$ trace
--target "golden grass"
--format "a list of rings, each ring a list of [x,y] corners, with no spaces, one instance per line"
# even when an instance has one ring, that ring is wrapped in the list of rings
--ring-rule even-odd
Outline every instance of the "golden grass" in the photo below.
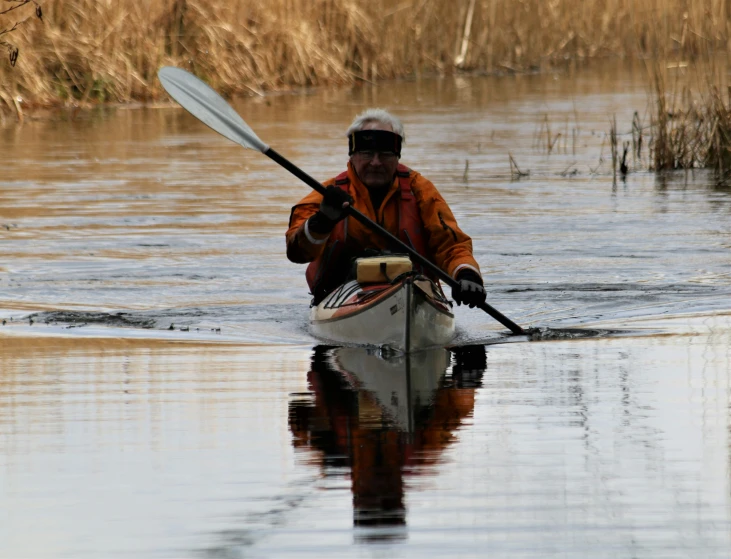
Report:
[[[169,64],[193,70],[225,95],[306,86],[370,81],[428,72],[449,72],[459,69],[490,72],[540,69],[567,61],[606,56],[643,56],[674,51],[688,58],[710,49],[725,49],[730,32],[727,0],[271,0],[42,0],[43,22],[35,18],[33,4],[0,16],[0,32],[27,18],[17,29],[0,37],[21,52],[13,69],[6,55],[0,63],[0,105],[15,112],[32,105],[76,104],[156,100],[165,96],[155,76],[158,67]]]
[[[731,107],[726,76],[727,60],[711,54],[691,65],[673,62],[662,65],[654,63],[651,73],[654,97],[656,105],[651,124],[652,137],[650,144],[650,169],[663,170],[699,168],[710,168],[718,170],[721,181],[726,179],[731,171]]]
[[[728,53],[726,48],[719,48],[723,34],[713,35],[709,21],[704,22],[705,27],[695,28],[689,15],[683,13],[680,35],[671,37],[672,43],[658,46],[654,57],[647,60],[647,74],[654,106],[649,122],[649,169],[657,171],[696,168],[711,168],[718,171],[719,180],[726,181],[731,174],[731,92],[728,85]],[[632,157],[641,160],[640,152],[642,146],[643,128],[635,112],[632,128]],[[617,136],[612,138],[615,175],[617,166]]]

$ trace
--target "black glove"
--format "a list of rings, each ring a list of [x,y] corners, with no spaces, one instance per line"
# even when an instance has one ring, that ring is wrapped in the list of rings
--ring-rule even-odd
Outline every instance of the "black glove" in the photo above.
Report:
[[[354,201],[352,197],[344,190],[336,186],[331,185],[327,187],[318,211],[309,220],[308,226],[310,231],[321,234],[330,233],[334,228],[337,223],[347,216],[347,212],[343,207],[345,203],[352,205]]]
[[[457,275],[456,280],[459,284],[452,288],[452,296],[455,302],[460,306],[463,302],[471,308],[473,308],[485,302],[486,296],[481,277],[474,271],[470,269],[463,269]]]

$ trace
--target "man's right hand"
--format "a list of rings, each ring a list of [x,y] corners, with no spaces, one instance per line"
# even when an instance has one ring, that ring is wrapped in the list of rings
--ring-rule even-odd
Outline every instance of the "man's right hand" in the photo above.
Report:
[[[336,186],[331,185],[327,187],[318,211],[309,219],[309,227],[310,231],[323,234],[331,232],[337,223],[346,217],[348,207],[353,204],[353,198],[344,190]]]
[[[346,208],[353,203],[353,198],[344,190],[336,186],[331,185],[327,187],[320,206],[320,211],[330,220],[336,223],[341,220],[346,216]]]

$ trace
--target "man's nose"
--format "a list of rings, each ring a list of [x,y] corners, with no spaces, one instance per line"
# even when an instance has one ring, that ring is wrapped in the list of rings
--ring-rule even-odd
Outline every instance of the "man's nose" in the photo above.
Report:
[[[378,165],[379,165],[382,163],[380,159],[379,154],[378,152],[375,152],[371,161],[371,164]]]

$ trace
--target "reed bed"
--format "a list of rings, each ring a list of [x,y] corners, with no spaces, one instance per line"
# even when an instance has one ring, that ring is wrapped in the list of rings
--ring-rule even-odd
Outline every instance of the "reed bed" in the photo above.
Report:
[[[725,49],[729,34],[729,8],[724,0],[272,0],[40,0],[0,16],[0,44],[7,52],[0,63],[0,107],[21,114],[29,107],[63,104],[82,105],[98,102],[150,101],[165,97],[155,76],[158,67],[168,64],[192,70],[224,94],[254,93],[298,87],[380,80],[426,72],[479,71],[486,72],[539,70],[568,61],[610,56],[651,56],[658,52],[674,51],[690,59],[709,48]],[[24,4],[23,0],[0,0],[0,7]],[[17,63],[11,67],[10,53],[17,49]],[[41,4],[44,11],[42,20],[33,12]]]
[[[655,105],[650,126],[652,135],[650,143],[650,169],[659,171],[666,170],[698,168],[710,168],[718,171],[720,180],[725,182],[731,175],[731,112],[730,93],[726,77],[728,65],[726,57],[719,57],[714,55],[689,66],[672,62],[664,66],[654,64],[651,72]]]
[[[731,179],[731,89],[728,78],[729,70],[729,50],[719,44],[720,34],[715,36],[694,25],[694,20],[686,12],[679,19],[682,23],[680,34],[671,36],[671,43],[656,41],[653,56],[646,59],[646,70],[652,107],[648,122],[642,123],[636,111],[633,116],[631,133],[623,135],[617,133],[616,120],[610,123],[609,139],[612,152],[612,169],[616,181],[617,170],[625,178],[630,169],[629,152],[633,167],[659,171],[699,168],[709,168],[717,171],[719,181],[726,183]],[[643,145],[647,146],[643,158]],[[625,136],[631,136],[631,140],[625,140]],[[709,21],[699,23],[707,26]],[[622,144],[620,157],[620,135]]]

